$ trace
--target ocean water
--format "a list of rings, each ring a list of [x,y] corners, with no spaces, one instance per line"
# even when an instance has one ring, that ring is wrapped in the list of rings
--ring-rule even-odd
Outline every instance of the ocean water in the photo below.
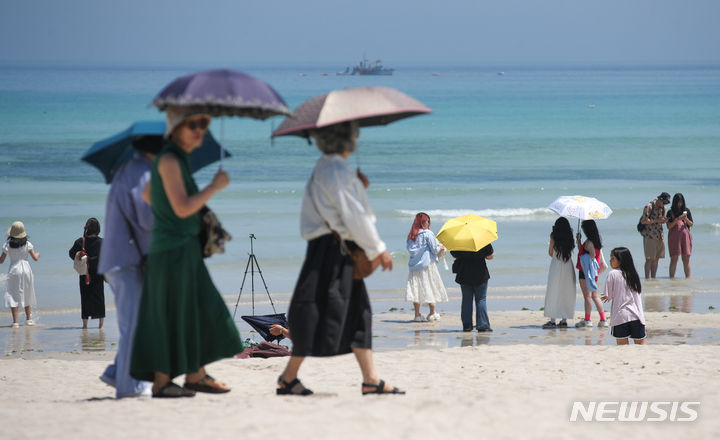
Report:
[[[403,304],[407,268],[405,238],[416,211],[429,212],[435,233],[448,218],[472,212],[498,221],[499,239],[493,244],[497,255],[490,265],[489,308],[541,307],[549,262],[547,251],[550,229],[557,216],[545,208],[560,195],[582,194],[603,200],[614,210],[611,217],[598,223],[606,251],[617,246],[630,247],[640,272],[643,264],[642,239],[635,229],[643,205],[662,191],[683,193],[695,219],[692,280],[683,280],[681,263],[675,280],[668,280],[668,258],[661,260],[658,280],[643,285],[658,310],[674,307],[665,297],[688,298],[684,311],[709,312],[720,307],[720,105],[720,67],[608,68],[505,68],[504,76],[489,68],[400,68],[390,77],[335,77],[333,68],[247,68],[232,65],[270,83],[293,108],[309,97],[334,89],[363,85],[383,85],[400,89],[431,107],[434,113],[362,130],[358,153],[349,159],[372,180],[368,195],[378,218],[377,226],[394,259],[394,271],[377,273],[367,281],[377,311]],[[78,281],[67,253],[89,216],[103,218],[107,189],[99,172],[79,159],[94,142],[120,131],[136,120],[161,119],[163,115],[147,105],[158,91],[174,78],[198,69],[0,67],[0,227],[7,228],[15,219],[24,221],[31,240],[42,257],[33,263],[39,314],[79,313]],[[265,121],[231,118],[213,121],[211,129],[234,156],[223,161],[233,183],[209,203],[234,237],[225,254],[206,260],[218,287],[232,305],[238,298],[250,251],[249,234],[255,234],[254,248],[264,280],[279,312],[285,310],[303,259],[306,244],[299,235],[299,214],[303,188],[320,153],[300,138],[268,139],[281,118]],[[249,313],[254,289],[258,313],[271,310],[263,282],[258,273],[247,274],[238,314]],[[460,294],[453,277],[441,261],[441,274],[454,299]],[[195,175],[200,185],[206,185],[217,167],[213,165]],[[108,308],[113,298],[107,288]]]

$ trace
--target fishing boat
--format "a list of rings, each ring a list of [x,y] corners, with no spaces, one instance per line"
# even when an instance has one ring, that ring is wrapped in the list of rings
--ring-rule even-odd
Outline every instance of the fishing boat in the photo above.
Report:
[[[349,66],[344,71],[335,73],[340,76],[353,75],[392,75],[395,69],[389,68],[384,68],[380,59],[375,60],[372,64],[366,57],[351,69]]]

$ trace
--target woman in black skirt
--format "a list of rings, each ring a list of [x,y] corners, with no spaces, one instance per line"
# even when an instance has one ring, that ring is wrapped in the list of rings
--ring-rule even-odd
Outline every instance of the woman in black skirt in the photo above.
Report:
[[[293,344],[292,356],[278,381],[277,395],[309,395],[313,392],[304,386],[296,376],[305,356],[330,356],[349,353],[354,353],[363,375],[362,394],[405,393],[397,388],[385,384],[376,371],[372,356],[372,315],[368,294],[363,280],[353,280],[353,265],[351,257],[343,251],[343,240],[349,247],[360,246],[366,253],[368,258],[382,266],[383,270],[392,269],[392,260],[375,227],[375,218],[366,196],[367,179],[348,164],[347,158],[355,149],[359,131],[357,122],[344,122],[310,132],[318,147],[324,154],[318,161],[306,188],[301,212],[301,234],[308,244],[305,260],[291,300],[288,316],[289,329]]]
[[[79,276],[79,283],[81,299],[81,317],[83,325],[82,329],[87,329],[87,323],[88,319],[99,319],[99,329],[103,328],[105,313],[104,278],[97,273],[100,252],[102,244],[102,238],[99,237],[100,229],[100,222],[95,218],[91,218],[87,220],[84,228],[83,237],[77,239],[69,251],[70,258],[74,259],[76,254],[83,249],[83,240],[87,257],[88,269],[88,275],[83,275]]]

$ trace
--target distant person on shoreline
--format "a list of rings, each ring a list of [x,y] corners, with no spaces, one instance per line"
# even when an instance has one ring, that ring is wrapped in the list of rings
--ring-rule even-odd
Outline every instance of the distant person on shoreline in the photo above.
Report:
[[[572,253],[575,246],[573,231],[567,218],[561,217],[556,220],[552,229],[548,251],[551,261],[546,289],[544,309],[544,316],[550,318],[542,327],[546,329],[567,328],[567,319],[572,319],[574,315],[576,297],[575,270],[572,259]],[[558,317],[560,322],[556,323]]]
[[[354,265],[351,256],[343,249],[361,247],[370,261],[382,266],[384,270],[393,269],[392,259],[377,231],[374,214],[367,198],[364,183],[346,160],[356,150],[359,133],[358,123],[353,121],[335,124],[310,132],[317,147],[323,154],[318,160],[305,189],[300,219],[301,235],[308,242],[306,254],[290,303],[288,313],[289,334],[293,343],[292,355],[277,380],[276,395],[306,396],[314,394],[298,379],[298,372],[307,356],[324,357],[353,353],[362,373],[361,394],[404,394],[405,392],[387,384],[379,377],[372,355],[372,315],[371,306],[364,280],[353,278]]]
[[[28,260],[28,254],[37,262],[40,256],[40,252],[35,252],[32,243],[28,241],[24,225],[21,221],[14,221],[8,231],[8,237],[2,248],[2,253],[0,257],[0,264],[4,263],[6,257],[10,255],[10,264],[6,283],[5,306],[10,308],[13,320],[12,328],[18,328],[18,308],[24,308],[26,319],[26,325],[31,326],[35,325],[31,315],[31,307],[37,305],[34,290],[34,276]]]
[[[438,255],[445,250],[444,246],[438,242],[434,234],[430,229],[430,218],[426,213],[420,212],[415,217],[406,241],[406,247],[409,253],[409,273],[406,288],[406,300],[413,303],[415,313],[414,321],[419,322],[440,320],[440,316],[435,309],[435,303],[448,301],[447,293],[437,268]],[[422,316],[420,309],[422,303],[429,306],[429,313],[426,318]]]
[[[205,134],[211,121],[210,117],[191,108],[169,107],[166,111],[166,142],[152,166],[151,181],[143,192],[144,200],[151,204],[154,226],[146,264],[146,270],[131,357],[130,372],[135,379],[153,382],[152,396],[156,398],[175,398],[192,397],[198,392],[217,394],[230,392],[230,386],[208,375],[206,364],[243,352],[243,346],[239,333],[220,293],[215,286],[204,262],[199,236],[201,228],[200,211],[215,194],[228,186],[230,181],[226,172],[220,169],[204,189],[198,188],[190,170],[190,154],[202,145]],[[173,383],[173,378],[185,374],[184,386]]]
[[[476,252],[464,251],[451,251],[451,255],[455,258],[452,269],[456,276],[455,280],[461,287],[462,298],[461,307],[461,320],[464,332],[470,332],[473,328],[472,312],[474,302],[476,314],[476,328],[478,332],[492,332],[487,311],[486,300],[489,276],[486,261],[494,258],[494,248],[489,244]]]
[[[681,255],[685,276],[688,279],[691,275],[690,258],[692,251],[692,236],[690,229],[694,224],[692,215],[689,209],[687,208],[683,194],[677,192],[673,197],[671,207],[667,213],[668,243],[668,248],[670,256],[669,276],[672,280],[675,276],[678,259]]]
[[[668,221],[665,215],[664,205],[670,204],[670,195],[666,192],[662,192],[659,196],[645,206],[643,212],[640,223],[645,226],[642,230],[644,254],[646,259],[644,267],[645,279],[655,279],[657,271],[659,260],[665,257],[665,253],[664,234],[662,225]]]
[[[104,244],[101,249],[98,273],[103,274],[114,293],[119,334],[118,349],[113,363],[106,368],[100,379],[107,384],[115,388],[117,398],[141,396],[149,396],[151,392],[151,383],[134,379],[130,376],[130,364],[133,342],[142,292],[144,261],[149,249],[152,234],[153,218],[151,207],[142,199],[142,191],[150,180],[152,164],[162,144],[161,142],[149,142],[149,138],[141,138],[133,143],[136,150],[132,159],[122,166],[115,175],[111,185],[106,204]]]
[[[88,275],[79,275],[79,283],[81,299],[81,317],[83,325],[82,328],[87,330],[88,319],[99,319],[99,328],[103,329],[105,314],[104,280],[98,273],[98,266],[102,243],[102,238],[99,237],[100,231],[100,222],[94,217],[87,220],[83,232],[83,236],[75,241],[69,252],[70,259],[74,260],[77,253],[84,249],[87,255]]]
[[[577,245],[579,250],[576,268],[578,269],[579,280],[584,299],[584,319],[576,323],[576,328],[581,328],[592,327],[591,316],[592,307],[594,302],[599,314],[599,318],[598,327],[607,327],[606,318],[603,305],[598,294],[598,285],[597,287],[598,276],[607,268],[602,253],[602,244],[599,232],[595,220],[584,220],[581,225],[581,229],[585,234],[586,240],[581,242],[582,234],[578,231],[576,237]]]
[[[617,345],[628,345],[628,337],[633,339],[634,343],[640,345],[645,345],[646,341],[645,321],[642,303],[640,296],[642,288],[639,276],[635,268],[631,253],[627,248],[623,247],[613,248],[610,254],[610,264],[612,268],[606,279],[602,301],[606,302],[612,299],[611,312],[611,335],[616,338]]]

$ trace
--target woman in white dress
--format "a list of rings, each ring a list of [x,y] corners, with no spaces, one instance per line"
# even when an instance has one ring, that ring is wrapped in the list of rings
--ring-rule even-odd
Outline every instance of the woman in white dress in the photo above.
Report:
[[[407,239],[406,246],[410,255],[409,264],[409,273],[406,290],[406,300],[411,301],[414,306],[415,314],[414,321],[419,322],[439,320],[440,316],[435,310],[435,303],[448,301],[447,293],[437,268],[438,255],[446,249],[439,243],[430,228],[430,218],[426,213],[420,212],[416,216]],[[421,304],[430,306],[427,318],[423,317],[420,311]]]
[[[544,307],[544,316],[551,319],[542,326],[544,329],[567,328],[567,319],[573,317],[576,299],[575,272],[572,260],[572,252],[575,246],[572,229],[568,220],[561,216],[556,221],[551,231],[548,253],[552,259],[549,270]],[[560,323],[555,322],[559,317]]]
[[[10,308],[13,320],[12,328],[18,328],[18,307],[24,308],[26,316],[26,325],[30,326],[34,325],[31,315],[31,307],[36,305],[33,274],[28,259],[28,253],[36,262],[39,258],[41,253],[36,253],[32,244],[27,239],[24,224],[16,220],[8,231],[9,237],[3,245],[0,257],[0,264],[4,263],[6,257],[10,255],[10,264],[7,281],[5,299],[5,306]]]

